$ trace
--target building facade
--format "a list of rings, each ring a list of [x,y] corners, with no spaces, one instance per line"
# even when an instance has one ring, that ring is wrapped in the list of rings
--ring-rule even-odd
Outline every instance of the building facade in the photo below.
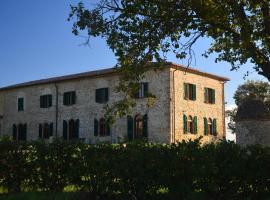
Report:
[[[104,117],[104,106],[112,104],[122,99],[122,95],[116,92],[115,88],[119,82],[119,73],[114,69],[107,69],[66,76],[40,80],[10,86],[0,89],[0,135],[11,135],[14,140],[27,140],[48,139],[52,137],[61,137],[68,140],[80,139],[90,143],[107,142],[118,142],[130,140],[136,138],[147,137],[150,142],[172,143],[183,140],[193,139],[203,136],[203,142],[211,142],[225,137],[224,94],[224,83],[229,79],[171,63],[168,63],[165,67],[158,71],[151,70],[146,72],[139,91],[136,97],[136,105],[131,114],[118,119],[111,125],[106,124]],[[154,106],[149,106],[146,96],[148,91],[156,97]]]

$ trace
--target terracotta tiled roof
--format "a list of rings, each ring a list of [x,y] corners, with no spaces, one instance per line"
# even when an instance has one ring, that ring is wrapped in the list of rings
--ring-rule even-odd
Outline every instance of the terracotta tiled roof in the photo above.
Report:
[[[107,68],[109,69],[104,69],[86,72],[75,74],[62,76],[44,79],[37,80],[21,83],[0,88],[0,92],[1,91],[18,88],[30,86],[37,85],[52,83],[64,82],[65,81],[77,79],[102,76],[114,74],[118,73],[116,68]],[[225,77],[219,76],[212,74],[204,72],[198,70],[193,68],[187,67],[170,62],[165,63],[169,67],[188,72],[193,73],[211,78],[223,81],[229,81],[229,79]]]

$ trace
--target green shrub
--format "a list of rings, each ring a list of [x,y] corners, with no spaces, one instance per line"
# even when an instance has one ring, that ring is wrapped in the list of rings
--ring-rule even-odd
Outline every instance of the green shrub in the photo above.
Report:
[[[115,145],[104,144],[96,145],[90,145],[77,142],[71,142],[56,140],[50,144],[46,144],[42,141],[27,143],[18,143],[7,140],[0,140],[0,187],[2,191],[13,192],[26,191],[35,192],[39,191],[60,192],[67,190],[88,193],[91,199],[262,199],[269,198],[270,184],[270,147],[255,146],[241,147],[233,143],[222,141],[216,144],[201,145],[199,141],[193,141],[167,145],[138,142]]]

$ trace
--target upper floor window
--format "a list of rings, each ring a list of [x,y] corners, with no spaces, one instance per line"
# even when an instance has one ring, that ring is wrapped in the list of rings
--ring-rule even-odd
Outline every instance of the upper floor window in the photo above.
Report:
[[[75,91],[71,91],[69,92],[65,92],[63,98],[63,104],[69,106],[67,105],[72,105],[76,103],[76,95]]]
[[[215,90],[210,88],[204,88],[204,101],[205,103],[214,104],[215,102]]]
[[[138,92],[135,93],[134,97],[137,98],[143,98],[147,97],[148,91],[148,83],[146,82],[142,83],[139,83],[139,88]]]
[[[53,136],[53,123],[47,124],[49,123],[45,123],[43,124],[39,124],[39,138],[45,139],[49,139],[50,136]]]
[[[99,103],[106,103],[109,99],[109,93],[108,88],[98,88],[100,89],[96,89],[96,102]]]
[[[214,119],[208,118],[204,118],[204,134],[207,135],[212,135],[216,136],[217,134],[217,123],[215,117]]]
[[[20,97],[22,98],[18,98],[18,111],[23,111],[24,109],[24,98]]]
[[[44,95],[40,96],[40,108],[48,108],[52,106],[52,95]]]
[[[196,100],[196,85],[194,84],[184,83],[184,99],[191,100]]]
[[[197,116],[191,117],[193,116],[188,116],[188,117],[185,115],[183,115],[184,132],[185,134],[189,133],[193,134],[197,134]]]

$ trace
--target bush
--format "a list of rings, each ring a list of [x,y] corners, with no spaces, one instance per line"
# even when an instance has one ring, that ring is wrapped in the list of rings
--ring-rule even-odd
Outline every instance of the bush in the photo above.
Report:
[[[178,143],[169,145],[165,145],[139,142],[115,145],[104,144],[94,145],[57,140],[50,144],[46,144],[42,141],[27,143],[18,143],[7,140],[0,140],[0,188],[9,193],[23,191],[34,192],[38,191],[61,192],[68,187],[79,192],[88,193],[91,199],[262,199],[269,198],[270,182],[270,147],[257,146],[241,147],[233,143],[222,141],[216,144],[200,145],[199,141]]]

